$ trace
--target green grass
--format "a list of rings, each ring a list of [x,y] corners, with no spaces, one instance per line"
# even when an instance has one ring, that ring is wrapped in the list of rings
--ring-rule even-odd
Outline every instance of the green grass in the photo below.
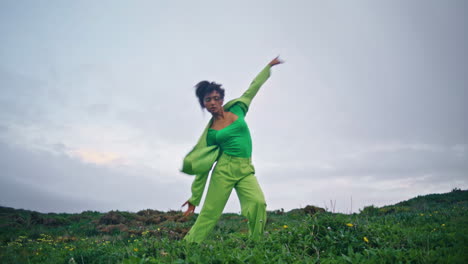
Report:
[[[449,193],[420,196],[394,205],[379,208],[372,206],[366,207],[358,214],[347,215],[327,212],[310,213],[298,209],[285,213],[279,211],[269,212],[264,240],[255,243],[248,239],[247,225],[244,218],[235,214],[224,214],[208,239],[200,245],[184,243],[181,239],[193,224],[196,216],[187,220],[181,217],[181,212],[162,212],[146,210],[135,213],[113,211],[106,214],[88,211],[80,214],[46,214],[0,207],[0,263],[275,263],[468,263],[468,191],[456,190]]]

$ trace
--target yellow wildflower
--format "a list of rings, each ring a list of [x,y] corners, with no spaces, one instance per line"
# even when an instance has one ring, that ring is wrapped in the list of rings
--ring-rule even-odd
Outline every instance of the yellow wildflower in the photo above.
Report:
[[[139,248],[137,248],[132,249],[136,252],[140,251],[137,249]]]
[[[440,225],[443,227],[445,227],[445,224]]]
[[[285,229],[289,227],[286,225],[283,226],[284,230]]]
[[[353,227],[353,225],[354,224],[350,223],[345,224],[349,227]]]
[[[363,237],[363,240],[367,243],[369,243],[369,241],[367,237]]]

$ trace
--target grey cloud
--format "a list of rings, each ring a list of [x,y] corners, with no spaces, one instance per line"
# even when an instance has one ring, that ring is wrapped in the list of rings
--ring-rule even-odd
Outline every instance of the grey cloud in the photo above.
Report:
[[[1,89],[0,98],[0,116],[4,121],[9,121],[13,119],[18,122],[27,123],[40,120],[40,113],[43,112],[42,101],[41,103],[40,98],[45,93],[44,82],[16,74],[13,74],[4,70],[0,70],[0,85]]]
[[[83,210],[98,210],[102,211],[115,210],[130,210],[134,211],[149,208],[156,208],[166,210],[179,208],[184,196],[188,196],[189,182],[184,183],[172,181],[161,181],[157,179],[157,175],[142,175],[114,170],[100,166],[90,164],[86,164],[62,155],[53,154],[39,150],[33,151],[24,149],[20,147],[0,142],[0,166],[2,170],[0,179],[2,188],[0,198],[2,205],[22,208],[71,212],[75,212]]]
[[[65,196],[42,190],[41,189],[30,185],[17,182],[10,179],[1,178],[1,183],[0,190],[2,194],[0,197],[0,205],[5,206],[33,210],[41,212],[61,212],[76,213],[88,210],[102,211],[106,211],[113,207],[113,205],[104,201],[94,200],[86,196],[85,194],[80,198]],[[73,192],[73,188],[70,188],[70,192]]]
[[[377,179],[363,178],[358,175],[352,178],[329,177],[322,175],[301,174],[300,172],[288,171],[279,171],[282,177],[281,179],[270,179],[270,174],[263,175],[259,174],[259,181],[266,196],[267,202],[272,208],[284,208],[288,210],[311,204],[323,207],[324,206],[330,207],[330,200],[337,202],[336,210],[340,212],[344,212],[348,213],[351,209],[351,198],[353,202],[352,208],[354,212],[366,206],[371,205],[381,206],[392,204],[421,195],[433,193],[447,192],[456,187],[461,188],[468,188],[467,181],[455,181],[448,179],[442,181],[422,176],[414,176],[406,178],[384,179]]]
[[[324,158],[320,157],[320,149],[314,150],[313,155],[307,156],[299,156],[295,159],[288,156],[278,159],[269,160],[265,167],[266,171],[275,179],[282,177],[282,173],[277,173],[277,169],[283,172],[287,169],[289,173],[296,175],[327,177],[341,177],[345,178],[350,177],[370,177],[375,180],[379,180],[409,178],[424,175],[432,175],[449,180],[465,180],[468,169],[468,153],[455,150],[450,147],[440,147],[436,150],[432,150],[404,148],[389,150],[382,149],[377,151],[371,146],[364,145],[360,149],[365,152],[357,152],[357,156],[351,155],[353,152],[349,150],[354,148],[344,146],[339,150],[334,150],[335,156]],[[260,161],[267,162],[263,157]]]
[[[1,124],[0,125],[0,134],[3,132],[9,131],[7,130],[9,129],[8,126]]]
[[[87,107],[87,110],[88,114],[93,115],[100,114],[98,115],[103,115],[109,112],[109,108],[110,108],[108,104],[98,103],[94,104],[92,104]]]
[[[129,201],[141,201],[136,197],[130,197],[122,186],[141,185],[142,204],[154,195],[163,200],[163,188],[152,189],[147,186],[162,185],[172,189],[172,183],[164,173],[175,171],[184,154],[181,149],[193,147],[210,116],[200,111],[193,93],[193,85],[202,79],[218,81],[227,87],[230,99],[240,94],[271,53],[284,55],[287,63],[276,69],[255,100],[247,117],[254,142],[254,161],[269,197],[271,206],[296,207],[312,201],[323,202],[330,193],[343,200],[362,192],[362,200],[382,203],[428,192],[449,191],[451,187],[466,186],[468,130],[466,101],[467,63],[466,3],[462,1],[429,1],[407,1],[344,3],[301,1],[286,7],[281,4],[267,5],[259,2],[238,4],[234,6],[201,4],[225,22],[213,24],[211,19],[189,11],[200,6],[198,2],[182,8],[179,4],[159,5],[144,9],[136,5],[119,4],[112,7],[113,12],[102,12],[110,7],[97,4],[90,14],[88,4],[80,3],[64,10],[45,4],[33,7],[6,5],[0,29],[7,38],[0,48],[4,70],[0,72],[0,139],[17,143],[25,148],[1,145],[2,183],[35,195],[81,203],[82,193],[99,206],[131,206]],[[95,151],[115,151],[139,161],[144,160],[147,167],[110,169],[80,162],[63,153],[95,147]],[[405,147],[392,150],[374,149],[375,142],[385,144],[395,142],[424,142],[438,147],[434,150]],[[246,11],[240,24],[237,12],[224,12],[232,8]],[[179,192],[184,198],[189,190],[188,186],[181,186]],[[66,193],[65,186],[75,186],[78,191]],[[113,23],[123,17],[132,23]],[[114,201],[112,191],[124,194]],[[159,182],[150,181],[152,172]],[[64,23],[55,23],[58,16]]]

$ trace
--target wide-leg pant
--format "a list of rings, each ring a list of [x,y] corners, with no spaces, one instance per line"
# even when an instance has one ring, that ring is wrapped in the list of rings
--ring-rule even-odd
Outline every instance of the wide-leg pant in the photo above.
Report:
[[[205,239],[216,224],[225,206],[233,188],[235,188],[237,194],[240,202],[242,215],[246,217],[248,221],[250,239],[257,240],[262,237],[266,220],[266,202],[262,191],[254,174],[255,171],[250,158],[246,158],[236,157],[223,153],[219,159],[212,174],[204,204],[200,213],[195,223],[184,239],[189,242],[194,242],[199,243]]]

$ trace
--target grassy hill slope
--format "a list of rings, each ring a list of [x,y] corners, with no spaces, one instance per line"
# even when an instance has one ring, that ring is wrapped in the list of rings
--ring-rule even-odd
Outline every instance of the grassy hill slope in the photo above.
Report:
[[[348,215],[326,212],[320,208],[311,206],[286,212],[279,211],[269,212],[264,240],[255,243],[249,240],[246,219],[236,214],[224,214],[215,229],[205,243],[186,245],[181,239],[194,223],[196,216],[186,220],[177,211],[163,212],[148,209],[135,213],[114,211],[103,213],[87,211],[80,214],[47,214],[4,207],[0,207],[0,263],[399,263],[468,263],[468,201],[468,190],[454,190],[449,193],[420,196],[391,206],[378,207],[368,206],[358,214]]]

